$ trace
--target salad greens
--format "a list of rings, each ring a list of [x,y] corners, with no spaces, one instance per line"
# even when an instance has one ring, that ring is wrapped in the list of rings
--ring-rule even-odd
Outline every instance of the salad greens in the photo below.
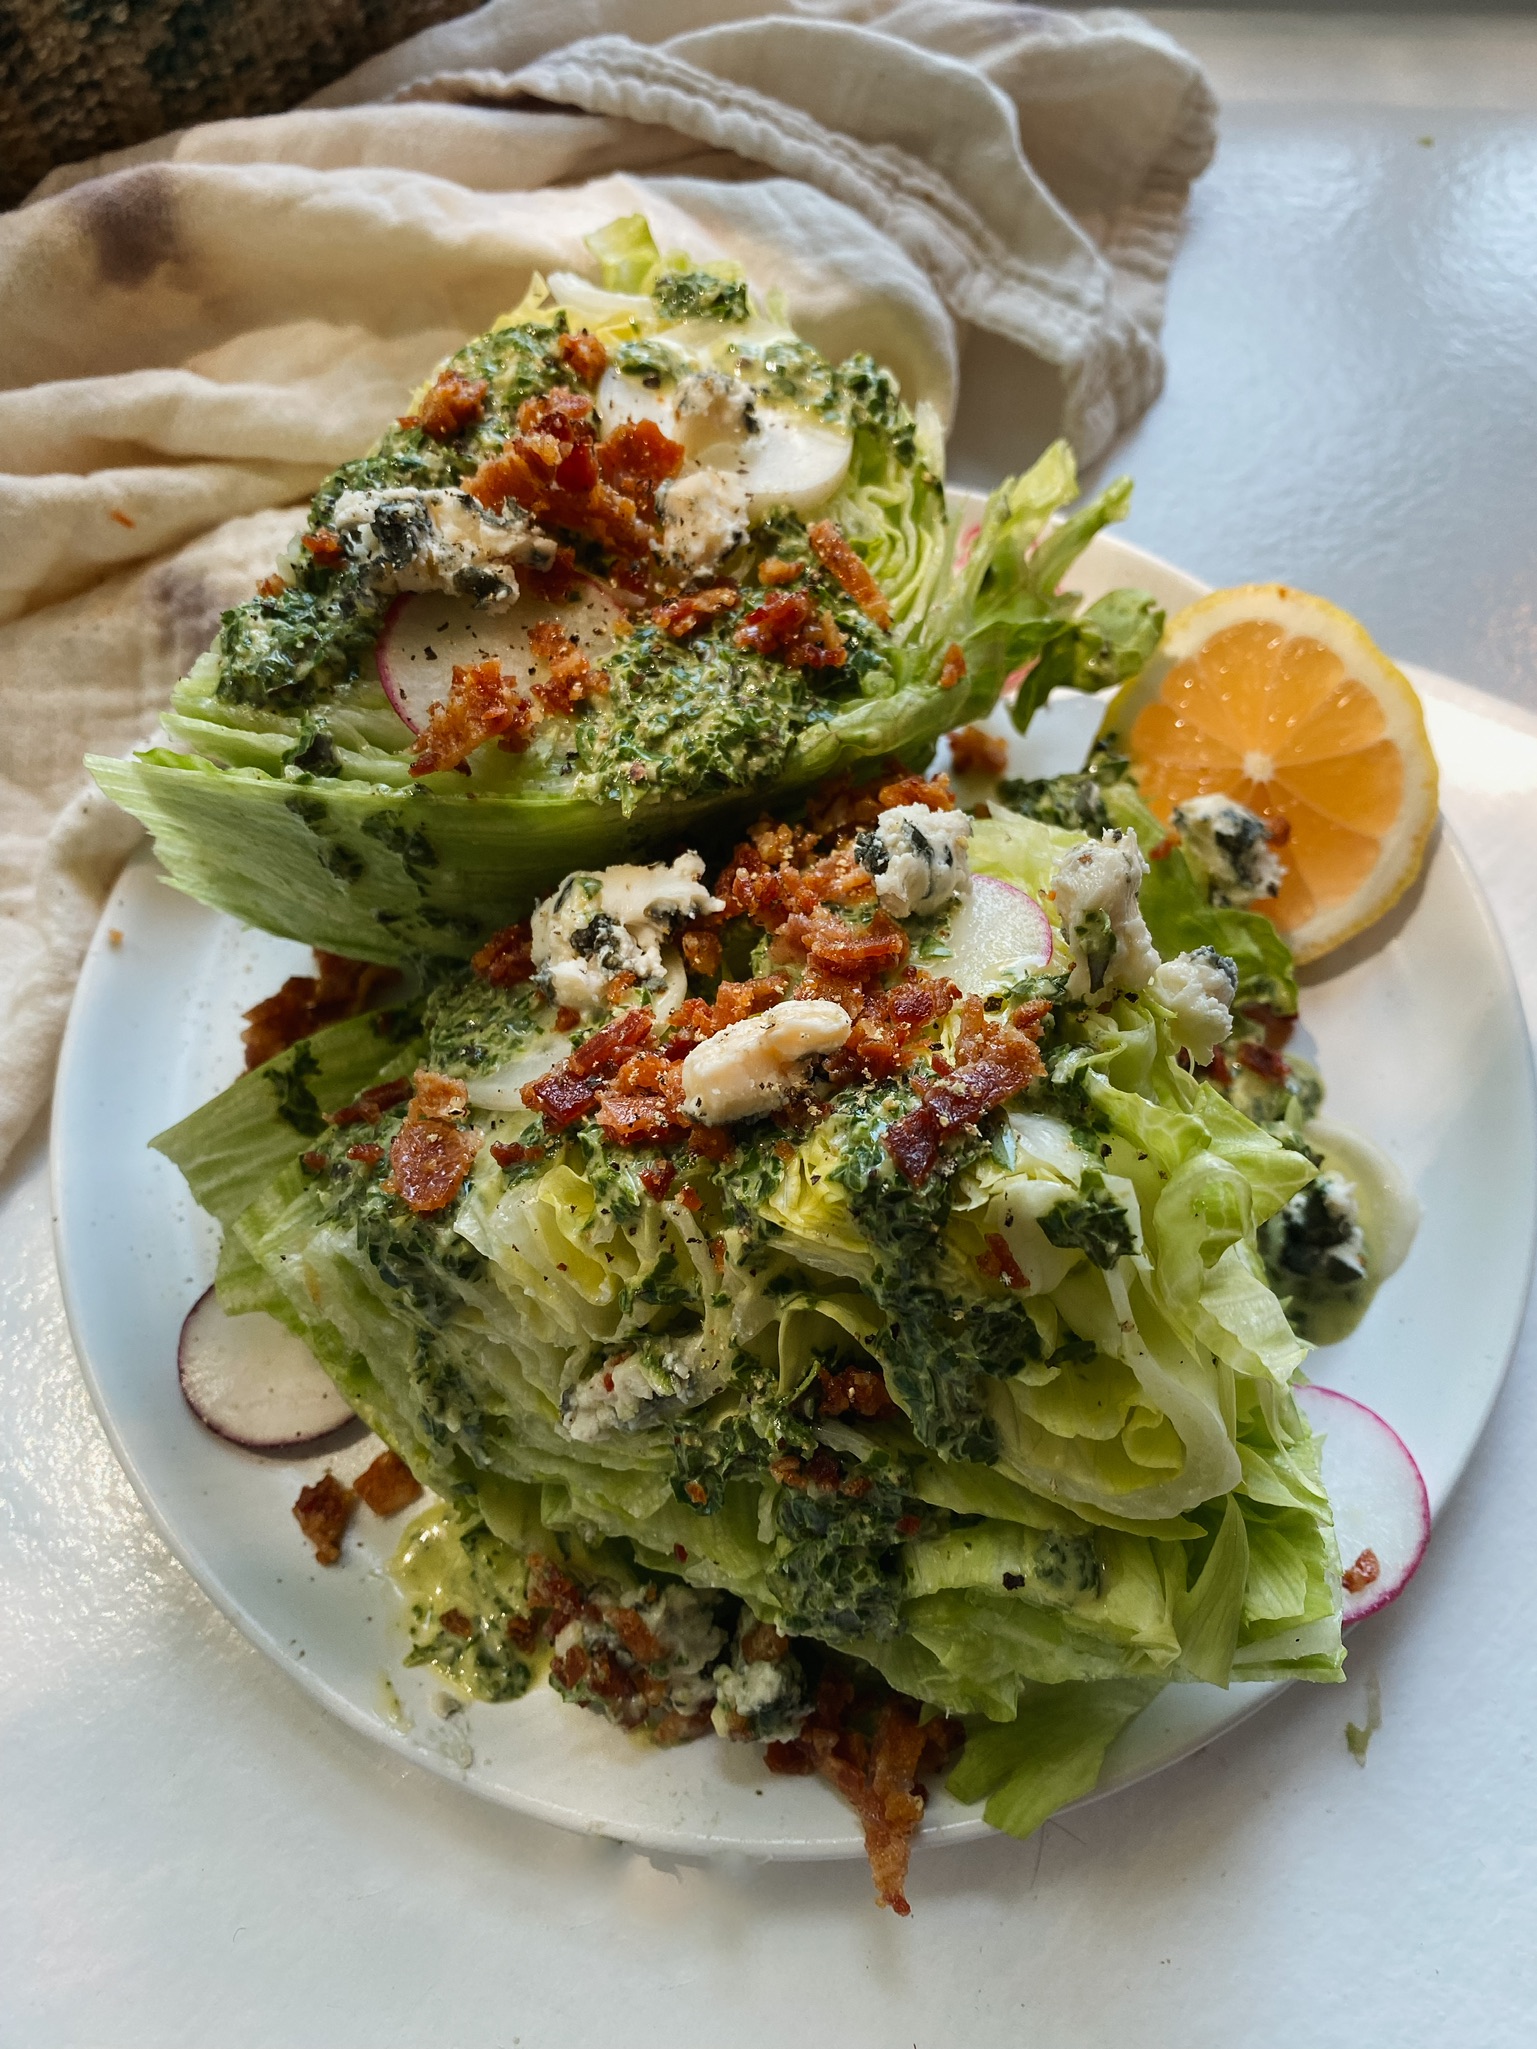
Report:
[[[823,1083],[812,1115],[751,1118],[704,1152],[614,1143],[593,1116],[551,1126],[523,1086],[626,1016],[632,991],[574,1030],[534,982],[433,969],[414,1011],[333,1026],[254,1071],[156,1142],[225,1230],[218,1291],[227,1310],[264,1309],[305,1338],[353,1405],[447,1504],[428,1536],[464,1556],[414,1582],[413,1653],[469,1689],[507,1699],[530,1681],[517,1641],[535,1571],[594,1575],[659,1628],[695,1598],[704,1677],[752,1735],[799,1727],[817,1660],[871,1675],[969,1731],[950,1789],[1019,1835],[1093,1785],[1114,1736],[1167,1683],[1340,1676],[1339,1569],[1316,1443],[1289,1389],[1305,1353],[1267,1277],[1260,1236],[1318,1171],[1286,1125],[1263,1129],[1181,1057],[1181,1020],[1152,986],[1070,1001],[1062,974],[1007,975],[939,1015],[906,1066]],[[964,1053],[961,1031],[994,1030],[1028,996],[1040,1071],[949,1139],[936,1170],[915,1182],[891,1136]],[[453,1198],[426,1214],[401,1199],[398,1163],[414,1111],[399,1101],[367,1122],[329,1121],[374,1084],[418,1071],[464,1085],[471,1161]],[[1051,880],[1086,834],[1001,805],[971,827],[971,868],[1031,894],[1055,922]],[[763,1624],[795,1640],[796,1677],[770,1680],[741,1648]],[[942,977],[954,904],[925,926],[923,961]],[[553,1669],[570,1697],[596,1702],[564,1653]],[[664,1709],[697,1734],[703,1709],[673,1692]],[[1126,818],[1133,798],[1112,779],[1094,786]],[[443,1632],[444,1587],[466,1628]],[[707,1007],[714,976],[694,974],[695,1002]]]
[[[738,267],[660,255],[640,215],[590,238],[603,280],[536,279],[522,306],[452,356],[406,417],[316,491],[306,530],[259,592],[225,614],[215,643],[177,686],[165,722],[171,745],[89,765],[103,789],[148,826],[173,884],[250,922],[359,959],[463,958],[576,864],[635,858],[887,757],[924,761],[941,732],[987,712],[1010,674],[1030,668],[1014,710],[1021,724],[1055,683],[1090,689],[1136,671],[1156,642],[1162,619],[1145,593],[1116,592],[1084,610],[1060,582],[1094,532],[1125,514],[1130,486],[1121,481],[1047,530],[1078,489],[1065,443],[993,494],[975,535],[946,510],[938,423],[926,407],[910,412],[889,373],[861,354],[833,364],[795,334],[777,305],[759,306]],[[507,677],[533,672],[507,635],[526,610],[505,611],[506,570],[492,574],[462,530],[494,500],[496,468],[552,393],[576,394],[601,429],[598,453],[633,420],[685,438],[713,403],[728,440],[693,449],[677,482],[704,491],[687,520],[661,488],[627,477],[642,553],[616,553],[613,520],[587,516],[573,490],[505,501],[498,520],[534,504],[529,545],[567,548],[572,569],[621,608],[597,687],[503,744],[477,744],[456,768],[433,769],[388,689],[382,651],[413,607],[430,606],[479,658],[505,649]],[[742,641],[765,561],[784,566],[816,608],[823,645],[788,654]],[[639,609],[706,584],[738,593],[736,606],[683,633]],[[873,581],[880,603],[865,602],[818,555],[814,532],[830,521]],[[360,521],[386,493],[394,540]],[[417,519],[415,554],[402,566],[406,516]]]

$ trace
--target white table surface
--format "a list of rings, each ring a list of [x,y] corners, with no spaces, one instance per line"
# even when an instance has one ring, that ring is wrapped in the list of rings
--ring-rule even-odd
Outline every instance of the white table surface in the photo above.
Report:
[[[494,1811],[332,1723],[235,1634],[164,1551],[107,1448],[77,1374],[54,1276],[40,1135],[0,1189],[0,2036],[3,2049],[202,2045],[374,2049],[447,2038],[510,2045],[759,2043],[1173,2049],[1526,2044],[1537,2012],[1537,1660],[1524,1575],[1537,1561],[1537,1323],[1531,1319],[1495,1418],[1408,1598],[1354,1632],[1346,1687],[1301,1688],[1179,1768],[1016,1843],[1004,1840],[916,1858],[909,1923],[876,1914],[862,1867],[669,1865]],[[1200,190],[1171,295],[1167,394],[1118,460],[1140,479],[1132,536],[1212,581],[1277,576],[1322,589],[1360,612],[1392,648],[1536,707],[1532,476],[1537,430],[1537,132],[1529,121],[1537,36],[1524,24],[1332,24],[1309,48],[1308,27],[1185,13],[1178,30],[1210,56],[1229,103],[1223,154]],[[1537,720],[1450,687],[1431,699],[1448,814],[1494,896],[1537,1022]],[[1363,1770],[1347,1753],[1345,1722],[1363,1719],[1368,1678],[1380,1687],[1383,1721]]]

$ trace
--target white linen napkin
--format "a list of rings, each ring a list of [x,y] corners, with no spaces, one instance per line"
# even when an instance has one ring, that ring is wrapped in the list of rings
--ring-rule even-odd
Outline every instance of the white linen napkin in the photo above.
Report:
[[[593,268],[581,238],[617,214],[645,211],[662,247],[740,256],[760,289],[783,289],[797,328],[833,356],[867,347],[949,418],[964,336],[982,330],[1060,380],[1061,422],[1085,461],[1096,458],[1157,394],[1163,289],[1189,189],[1214,147],[1214,104],[1199,66],[1157,31],[1119,10],[1070,16],[999,0],[492,0],[491,6],[401,44],[289,115],[213,123],[52,175],[25,206],[0,220],[0,784],[0,1163],[43,1102],[77,964],[105,890],[138,831],[84,786],[79,757],[142,742],[172,683],[301,522],[303,500],[335,464],[367,447],[438,358],[520,299],[535,268]]]

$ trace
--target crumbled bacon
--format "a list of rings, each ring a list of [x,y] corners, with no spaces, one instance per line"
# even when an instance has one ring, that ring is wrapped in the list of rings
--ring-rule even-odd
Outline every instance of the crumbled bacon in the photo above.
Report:
[[[951,732],[948,736],[953,766],[958,773],[985,776],[998,776],[1007,765],[1008,745],[1002,737],[990,734],[978,725],[970,725]]]
[[[650,612],[653,623],[674,639],[683,640],[714,620],[733,610],[740,601],[740,595],[735,585],[728,582],[677,599]]]
[[[703,977],[718,975],[722,964],[722,943],[718,931],[696,928],[684,932],[680,943],[687,968],[692,972]]]
[[[757,579],[761,585],[771,588],[785,586],[797,580],[803,572],[804,565],[769,555],[758,564]]]
[[[420,1497],[424,1490],[402,1458],[393,1449],[385,1449],[353,1482],[354,1490],[373,1513],[381,1517],[392,1517]]]
[[[850,981],[861,982],[876,979],[903,966],[908,954],[908,939],[902,927],[885,912],[878,909],[867,925],[855,925],[819,903],[812,913],[794,912],[780,929],[786,942],[802,949],[811,965]]]
[[[468,1109],[468,1088],[463,1080],[442,1075],[431,1070],[418,1068],[413,1077],[412,1097],[406,1120],[411,1123],[427,1120],[462,1118]]]
[[[595,385],[608,365],[608,353],[602,341],[585,331],[575,333],[566,333],[558,337],[555,346],[557,357],[584,384]]]
[[[1295,1015],[1281,1013],[1261,1002],[1244,1005],[1242,1015],[1262,1028],[1266,1048],[1277,1053],[1289,1042],[1297,1023]]]
[[[521,1093],[525,1106],[541,1113],[548,1128],[553,1132],[561,1131],[578,1121],[597,1106],[598,1089],[590,1080],[574,1075],[562,1064],[524,1086]]]
[[[944,691],[954,689],[965,679],[967,668],[964,652],[958,643],[951,643],[945,653],[938,679],[938,688]]]
[[[510,987],[527,981],[532,978],[531,927],[527,920],[497,931],[472,957],[471,966],[474,973],[494,987]]]
[[[847,662],[847,644],[830,611],[819,609],[806,591],[776,591],[748,613],[733,637],[736,646],[796,668],[841,667]]]
[[[440,1612],[437,1619],[441,1628],[448,1633],[462,1640],[468,1641],[474,1633],[474,1625],[472,1620],[456,1607],[451,1607]]]
[[[920,1105],[887,1128],[882,1144],[902,1173],[913,1185],[922,1185],[932,1173],[945,1140],[959,1130],[973,1127],[990,1111],[1010,1099],[1045,1071],[1037,1042],[1050,1006],[1042,1002],[1023,1006],[1010,1022],[987,1017],[980,997],[970,995],[963,1000],[954,1071],[920,1088]]]
[[[573,638],[552,619],[535,623],[529,633],[530,649],[538,660],[548,665],[549,677],[534,684],[535,695],[546,711],[553,715],[570,715],[577,702],[609,690],[609,679],[606,672],[594,668],[590,659]]]
[[[581,579],[573,549],[563,545],[557,548],[554,558],[543,569],[531,564],[518,566],[518,579],[520,588],[541,601],[557,604],[566,602]]]
[[[349,1160],[372,1168],[377,1166],[385,1156],[382,1144],[371,1142],[363,1142],[351,1146],[347,1149],[346,1156]]]
[[[557,386],[519,406],[518,430],[499,455],[486,460],[466,483],[465,490],[495,511],[512,498],[534,519],[591,538],[616,555],[647,561],[657,532],[654,497],[656,485],[680,470],[685,452],[652,422],[624,423],[602,444],[596,444],[591,397]]]
[[[866,996],[860,993],[851,1001],[845,990],[819,978],[813,991],[803,982],[800,994],[825,994],[843,1003],[855,1020],[848,1039],[829,1061],[828,1071],[835,1088],[861,1077],[879,1081],[891,1078],[925,1050],[922,1035],[948,1015],[961,993],[955,984],[909,967],[900,982]]]
[[[481,1134],[452,1120],[462,1118],[469,1107],[465,1083],[419,1068],[414,1078],[414,1091],[407,1118],[390,1146],[390,1174],[382,1185],[386,1193],[400,1197],[418,1214],[436,1214],[457,1197],[481,1147]]]
[[[356,1504],[356,1496],[328,1469],[320,1480],[301,1489],[292,1511],[306,1539],[313,1545],[317,1562],[324,1566],[334,1565],[341,1557],[341,1544]]]
[[[530,1146],[515,1142],[493,1142],[489,1149],[495,1162],[505,1170],[542,1159],[544,1155],[544,1148],[538,1145]]]
[[[507,751],[519,752],[525,749],[539,714],[510,678],[504,677],[499,659],[492,658],[475,664],[453,666],[449,700],[431,705],[427,727],[415,736],[410,775],[416,778],[457,768],[481,745],[494,736]]]
[[[676,1165],[670,1161],[662,1161],[642,1171],[639,1177],[642,1186],[650,1196],[659,1201],[664,1199],[671,1187],[677,1172]]]
[[[413,1084],[402,1076],[364,1089],[353,1102],[326,1115],[325,1121],[332,1126],[343,1127],[364,1123],[375,1124],[389,1110],[408,1100],[413,1094]]]
[[[399,972],[391,967],[352,959],[315,949],[316,977],[290,977],[278,992],[245,1012],[246,1028],[242,1034],[246,1069],[256,1068],[327,1025],[355,1016],[374,1007],[382,991],[397,982]]]
[[[683,1126],[672,1118],[660,1097],[647,1094],[622,1094],[616,1091],[605,1091],[600,1100],[597,1122],[604,1135],[613,1142],[624,1146],[663,1145],[675,1142],[683,1136]]]
[[[988,1233],[985,1239],[985,1251],[977,1260],[978,1269],[985,1277],[1000,1280],[1006,1288],[1021,1290],[1028,1288],[1029,1283],[1005,1237],[1000,1233]]]
[[[284,578],[278,574],[272,574],[262,579],[257,586],[258,595],[270,598],[281,596],[288,586]]]
[[[811,796],[807,806],[806,826],[823,838],[837,832],[873,826],[884,808],[917,803],[939,811],[955,809],[955,799],[946,774],[928,778],[900,772],[897,762],[887,764],[893,778],[883,783],[869,783],[855,787],[846,775],[834,779]]]
[[[1342,1584],[1346,1591],[1353,1593],[1362,1592],[1379,1578],[1381,1570],[1380,1560],[1374,1550],[1367,1548],[1362,1550],[1353,1563],[1342,1572]]]
[[[301,545],[320,567],[331,569],[340,568],[346,559],[345,550],[339,536],[334,530],[324,528],[303,534],[300,538]]]
[[[852,1410],[860,1416],[871,1420],[900,1414],[888,1392],[882,1375],[877,1369],[849,1366],[832,1375],[824,1368],[818,1368],[817,1408],[820,1414],[832,1417],[842,1416]]]
[[[889,630],[892,622],[890,606],[872,573],[833,520],[815,521],[807,530],[807,538],[821,563],[854,601],[881,628]]]
[[[616,1071],[629,1053],[650,1042],[653,1022],[651,1011],[642,1007],[635,1007],[621,1012],[604,1025],[590,1034],[571,1054],[566,1064],[572,1074],[583,1077],[597,1073]]]
[[[1280,1052],[1267,1044],[1253,1041],[1240,1041],[1233,1048],[1235,1056],[1241,1064],[1265,1080],[1276,1082],[1284,1081],[1290,1073],[1290,1066]]]
[[[437,375],[415,412],[401,417],[398,424],[403,428],[417,428],[442,444],[452,440],[468,426],[482,417],[489,385],[485,379],[471,377],[453,367],[444,367]]]
[[[912,1840],[922,1819],[927,1794],[918,1779],[920,1771],[945,1764],[963,1738],[959,1725],[941,1718],[920,1724],[915,1704],[899,1696],[887,1698],[880,1710],[873,1742],[852,1724],[852,1716],[864,1707],[848,1680],[830,1673],[819,1684],[816,1708],[797,1739],[766,1745],[765,1760],[771,1772],[792,1775],[821,1774],[853,1806],[861,1820],[878,1903],[905,1917],[911,1910],[903,1892]]]

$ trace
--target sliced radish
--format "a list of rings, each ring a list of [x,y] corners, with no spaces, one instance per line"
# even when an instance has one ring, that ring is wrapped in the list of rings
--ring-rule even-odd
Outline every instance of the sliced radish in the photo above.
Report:
[[[266,1313],[226,1314],[209,1288],[183,1321],[178,1348],[178,1374],[183,1394],[198,1419],[219,1436],[247,1448],[265,1450],[297,1447],[332,1433],[352,1417],[351,1409],[304,1343]]]
[[[1054,939],[1050,922],[1043,908],[1027,891],[998,877],[974,874],[970,894],[952,920],[946,941],[952,956],[940,970],[969,994],[987,994],[1049,967]]]
[[[553,620],[601,667],[623,609],[617,597],[595,579],[582,579],[569,600],[558,605],[525,594],[508,613],[490,614],[464,599],[427,593],[401,596],[392,607],[375,654],[380,681],[394,709],[414,732],[426,727],[432,703],[447,701],[454,668],[497,658],[506,674],[522,683],[547,677],[549,667],[532,653],[527,636],[537,623]]]
[[[1337,1541],[1344,1575],[1343,1618],[1348,1625],[1372,1614],[1395,1599],[1416,1572],[1429,1540],[1432,1525],[1428,1497],[1421,1471],[1400,1437],[1379,1415],[1351,1397],[1318,1385],[1296,1388],[1296,1397],[1315,1433],[1323,1438],[1322,1475],[1333,1509]]]

